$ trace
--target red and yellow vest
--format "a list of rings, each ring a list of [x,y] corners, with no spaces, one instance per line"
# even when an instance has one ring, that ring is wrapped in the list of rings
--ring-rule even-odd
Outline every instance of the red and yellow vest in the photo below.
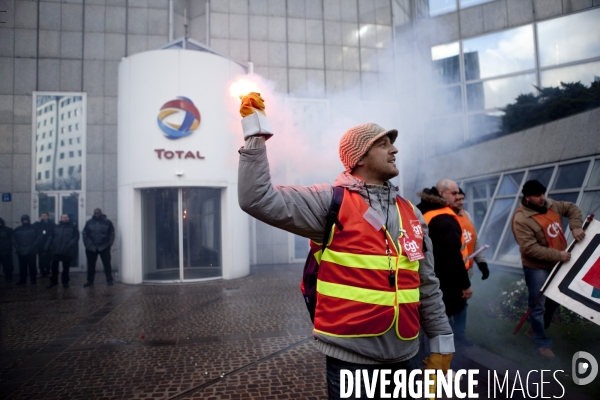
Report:
[[[442,208],[434,210],[429,211],[424,214],[424,218],[428,226],[431,220],[436,217],[440,215],[449,215],[453,217],[457,222],[461,228],[461,232],[463,232],[463,227],[459,218],[450,207],[447,206]],[[461,237],[461,253],[463,261],[466,265],[469,260],[468,259],[469,253],[465,241],[464,233]]]
[[[467,255],[469,256],[474,253],[475,249],[475,244],[477,236],[475,228],[473,224],[464,211],[463,210],[463,214],[457,215],[460,224],[462,228],[464,244],[466,245]],[[467,259],[465,263],[466,270],[472,267],[474,263],[474,259]]]
[[[337,337],[358,337],[381,336],[394,326],[397,336],[403,340],[411,340],[418,336],[420,321],[418,308],[420,304],[419,298],[420,294],[419,261],[410,262],[399,242],[409,237],[416,242],[413,244],[422,249],[423,235],[419,224],[418,228],[413,228],[418,220],[414,213],[412,205],[398,198],[396,202],[401,230],[398,242],[394,242],[384,225],[378,230],[363,217],[369,207],[358,193],[346,190],[339,214],[339,220],[344,230],[333,227],[330,241],[323,254],[320,244],[311,241],[310,245],[319,264],[319,270],[317,284],[317,301],[314,323],[315,331],[325,335]],[[395,277],[395,286],[391,287],[389,277],[389,262]],[[391,252],[389,260],[386,251],[384,232],[387,238]],[[410,230],[409,234],[402,231],[403,226]]]

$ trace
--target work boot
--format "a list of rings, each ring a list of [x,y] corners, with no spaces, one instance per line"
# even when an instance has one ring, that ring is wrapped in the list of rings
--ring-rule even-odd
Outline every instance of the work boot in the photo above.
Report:
[[[554,358],[556,357],[554,352],[548,347],[541,347],[537,349],[540,354],[541,355],[546,358]]]
[[[93,282],[87,281],[89,282],[87,282],[82,286],[85,288],[92,286],[93,286]]]

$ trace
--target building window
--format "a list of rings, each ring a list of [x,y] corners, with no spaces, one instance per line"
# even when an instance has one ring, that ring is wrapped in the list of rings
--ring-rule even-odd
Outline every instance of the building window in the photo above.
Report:
[[[74,152],[73,151],[69,151],[69,158],[73,158],[74,156]]]
[[[40,147],[40,151],[43,151],[44,149],[44,145],[41,145]]]
[[[76,139],[78,144],[80,144],[81,143],[80,138],[81,137],[77,137]]]
[[[80,150],[78,150],[78,156],[81,157],[82,155],[82,151]]]
[[[41,172],[38,172],[37,175],[37,180],[41,180]]]
[[[68,128],[68,132],[71,132],[72,130],[72,125],[69,125]]]
[[[50,118],[50,123],[53,124],[53,117]]]
[[[48,149],[52,149],[52,143],[49,143],[48,145]]]
[[[63,176],[63,169],[62,167],[58,169],[58,176],[61,177]]]
[[[60,143],[61,146],[64,146],[64,140],[61,140]]]
[[[71,145],[73,144],[72,139],[73,138],[69,138],[68,140],[70,146]]]
[[[51,158],[51,156],[49,155],[47,156],[46,157],[46,162],[50,162]]]
[[[53,130],[50,130],[49,133],[49,137],[52,137],[53,133]]]
[[[64,134],[64,127],[61,127],[61,134]]]
[[[50,175],[49,170],[46,170],[45,173],[45,179],[49,179],[50,177]]]
[[[69,166],[68,172],[69,176],[72,176],[74,171],[74,166]]]
[[[59,159],[60,157],[60,159],[64,159],[64,153],[60,153]]]
[[[42,164],[43,160],[43,157],[40,157],[38,161],[38,164]]]

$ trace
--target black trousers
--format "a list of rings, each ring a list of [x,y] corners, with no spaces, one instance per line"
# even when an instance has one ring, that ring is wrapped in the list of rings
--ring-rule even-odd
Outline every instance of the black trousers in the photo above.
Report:
[[[38,266],[39,270],[42,275],[49,275],[51,271],[51,266],[52,256],[50,253],[42,251],[38,251],[37,255],[38,257]]]
[[[2,265],[2,269],[4,276],[5,282],[10,283],[12,282],[13,276],[13,268],[14,270],[13,263],[12,254],[8,253],[10,254],[0,254],[0,264]]]
[[[110,247],[109,247],[101,251],[91,251],[86,249],[87,265],[87,282],[94,283],[96,264],[98,256],[99,254],[102,262],[107,283],[113,281],[111,270],[111,251]]]
[[[20,276],[19,283],[25,283],[27,280],[27,275],[29,274],[31,284],[35,284],[37,279],[36,254],[34,253],[27,255],[18,255],[19,267]]]
[[[62,262],[63,266],[62,274],[61,279],[62,284],[68,284],[69,280],[70,280],[69,275],[69,271],[71,259],[71,256],[65,255],[54,255],[52,259],[52,274],[50,278],[51,283],[57,285],[58,283],[59,263]]]

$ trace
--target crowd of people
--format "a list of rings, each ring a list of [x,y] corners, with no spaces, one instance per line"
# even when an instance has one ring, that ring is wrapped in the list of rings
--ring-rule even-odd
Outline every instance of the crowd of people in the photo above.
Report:
[[[436,185],[418,192],[420,203],[416,206],[399,195],[399,190],[390,180],[398,175],[395,143],[398,133],[395,129],[387,130],[371,122],[350,128],[341,138],[338,151],[345,170],[339,174],[334,183],[309,186],[272,186],[265,142],[273,135],[250,123],[255,112],[265,115],[264,101],[258,93],[251,93],[242,99],[241,113],[245,144],[239,151],[238,197],[241,208],[250,215],[268,224],[310,239],[311,253],[318,265],[313,335],[318,349],[325,355],[329,399],[340,399],[341,370],[362,370],[371,375],[382,369],[409,372],[424,363],[425,368],[448,371],[456,348],[473,344],[466,334],[468,300],[472,297],[473,264],[477,264],[483,280],[489,278],[490,272],[470,216],[463,207],[465,193],[453,180],[443,178]],[[567,217],[575,240],[583,239],[581,210],[575,204],[545,199],[546,188],[534,179],[524,184],[521,206],[513,217],[513,232],[521,252],[526,284],[529,290],[531,313],[529,335],[534,341],[541,356],[552,358],[551,342],[545,333],[557,304],[547,299],[534,303],[554,264],[570,259],[560,217]],[[338,207],[334,186],[343,188],[343,197]],[[330,212],[336,204],[336,213]]]
[[[60,264],[62,263],[61,283],[64,288],[69,288],[69,272],[81,236],[85,247],[87,262],[87,281],[83,287],[91,287],[94,282],[97,258],[101,257],[107,284],[112,287],[113,283],[111,260],[111,250],[115,237],[115,231],[112,223],[98,207],[94,212],[93,217],[87,221],[81,235],[77,227],[70,219],[69,214],[62,214],[57,225],[49,219],[49,212],[41,211],[38,222],[32,223],[28,214],[21,215],[21,225],[13,229],[7,226],[4,219],[0,218],[0,260],[6,284],[12,284],[14,268],[13,263],[13,249],[16,254],[18,262],[18,280],[15,285],[21,286],[26,285],[28,278],[31,285],[36,285],[38,278],[49,278],[48,289],[58,286]]]

